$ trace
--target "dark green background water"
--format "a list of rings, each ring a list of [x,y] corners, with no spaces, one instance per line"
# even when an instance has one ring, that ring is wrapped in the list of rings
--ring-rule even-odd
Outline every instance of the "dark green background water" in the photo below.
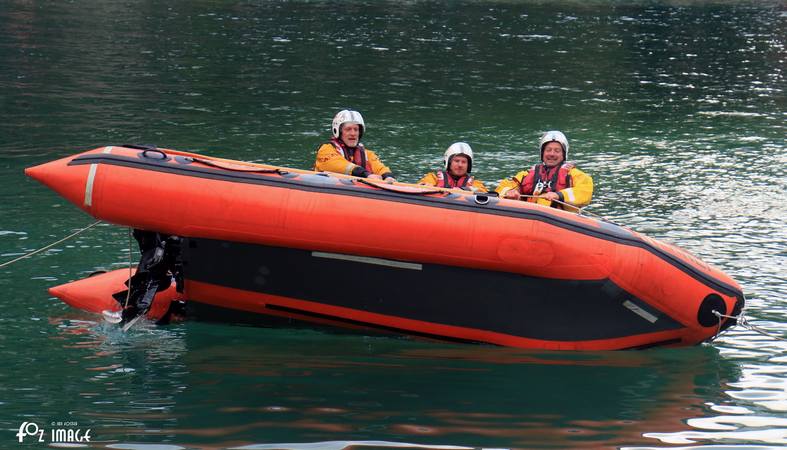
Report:
[[[362,111],[368,125],[364,141],[407,182],[436,167],[446,146],[466,139],[476,151],[475,173],[490,185],[536,161],[536,141],[542,130],[563,129],[571,141],[571,158],[596,179],[593,211],[654,237],[676,243],[735,277],[747,292],[749,320],[771,334],[787,335],[787,235],[785,121],[787,7],[780,1],[405,2],[9,1],[0,3],[0,263],[46,245],[92,222],[86,215],[22,174],[22,168],[104,144],[141,143],[308,169],[336,111],[349,106]],[[92,430],[93,446],[117,448],[219,448],[248,445],[252,448],[341,448],[368,441],[468,447],[539,448],[650,448],[708,446],[730,448],[787,445],[787,343],[738,326],[712,344],[694,348],[623,353],[547,353],[296,330],[260,329],[189,322],[165,328],[142,327],[126,335],[47,296],[46,287],[80,278],[97,269],[125,266],[127,230],[105,224],[45,253],[0,269],[0,448],[18,448],[15,434],[22,422],[72,421]]]

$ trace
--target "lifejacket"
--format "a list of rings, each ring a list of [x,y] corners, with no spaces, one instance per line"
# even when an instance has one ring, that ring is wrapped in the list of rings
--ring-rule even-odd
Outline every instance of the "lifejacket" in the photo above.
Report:
[[[452,176],[446,171],[439,171],[435,173],[438,181],[437,187],[452,188],[458,188],[466,190],[471,190],[469,186],[472,186],[473,181],[473,177],[465,175],[457,179]]]
[[[542,163],[534,166],[522,181],[519,189],[521,194],[526,195],[538,195],[550,192],[557,192],[567,188],[571,187],[571,177],[569,173],[571,167],[564,164],[558,167],[548,168]],[[540,187],[538,194],[533,194],[537,187]],[[532,197],[527,201],[536,201]]]
[[[365,168],[367,172],[372,173],[374,172],[366,156],[366,151],[362,143],[360,143],[354,148],[347,147],[336,138],[331,138],[330,142],[338,152],[348,161]]]

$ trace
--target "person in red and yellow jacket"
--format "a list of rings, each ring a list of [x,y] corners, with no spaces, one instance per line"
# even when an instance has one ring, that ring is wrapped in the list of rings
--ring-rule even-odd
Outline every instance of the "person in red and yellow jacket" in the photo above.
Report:
[[[567,157],[569,146],[566,136],[561,131],[548,131],[541,137],[539,145],[542,163],[537,164],[530,169],[519,172],[514,177],[502,181],[496,190],[501,197],[512,199],[520,199],[567,210],[575,211],[591,202],[593,190],[593,182],[591,176],[574,167],[574,165],[565,163]]]
[[[352,110],[341,110],[334,118],[332,124],[332,137],[330,141],[323,144],[318,148],[314,166],[314,170],[338,173],[373,179],[383,179],[388,182],[394,182],[395,178],[392,172],[378,157],[373,151],[367,150],[360,141],[364,133],[365,127],[363,118],[359,112]]]
[[[448,147],[444,154],[444,165],[443,170],[429,173],[422,178],[418,183],[420,184],[445,188],[453,188],[467,190],[475,192],[489,192],[481,181],[475,179],[469,174],[472,170],[473,152],[470,146],[464,142],[457,142]]]

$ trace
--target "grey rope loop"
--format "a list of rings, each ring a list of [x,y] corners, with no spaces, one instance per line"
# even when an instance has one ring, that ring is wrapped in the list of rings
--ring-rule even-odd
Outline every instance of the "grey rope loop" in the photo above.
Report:
[[[101,223],[101,221],[97,221],[92,224],[77,231],[61,239],[46,246],[21,256],[10,261],[0,264],[0,268],[6,267],[6,266],[44,251],[54,246],[78,235],[96,226]]]
[[[128,307],[128,303],[130,298],[131,288],[131,279],[133,275],[132,270],[133,261],[132,238],[132,229],[130,226],[128,229],[128,245],[129,243],[128,252],[128,271],[129,275],[128,282],[128,287],[125,301],[123,305],[124,309]]]
[[[582,215],[588,216],[603,220],[607,222],[614,223],[606,218],[602,216],[585,210],[588,206],[582,207],[578,207],[574,205],[558,200],[551,200],[552,202],[567,206],[575,210],[576,210],[577,214]],[[535,195],[520,194],[520,199],[533,198],[542,198],[542,197]]]
[[[787,341],[785,337],[771,333],[757,326],[750,323],[747,319],[742,313],[737,316],[734,316],[722,314],[715,310],[711,312],[719,318],[719,323],[718,327],[721,328],[722,318],[734,319],[743,327],[750,330],[755,332],[772,338],[778,340],[783,341]]]

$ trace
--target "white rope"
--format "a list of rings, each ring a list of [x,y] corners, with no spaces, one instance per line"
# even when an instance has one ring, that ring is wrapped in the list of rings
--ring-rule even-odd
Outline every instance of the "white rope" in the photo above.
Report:
[[[603,216],[584,210],[590,205],[583,207],[578,207],[569,203],[563,202],[559,200],[550,200],[550,201],[572,208],[568,211],[576,210],[577,214],[589,216],[594,217],[601,220],[612,223],[612,221]],[[519,199],[528,198],[545,198],[537,195],[533,195],[521,194]]]
[[[92,224],[77,231],[53,243],[7,262],[0,264],[0,268],[6,267],[11,264],[39,253],[78,235],[83,232],[88,230],[96,226],[101,223],[101,221],[97,221]]]
[[[719,331],[722,323],[722,318],[733,319],[737,321],[739,325],[745,328],[760,334],[782,341],[787,341],[787,339],[782,336],[766,331],[761,328],[750,323],[747,319],[742,313],[737,316],[734,316],[722,314],[715,310],[711,312],[718,317],[719,321]]]
[[[127,308],[130,297],[131,289],[132,267],[133,263],[132,248],[132,230],[130,226],[128,229],[128,263],[129,276],[128,281],[128,286],[126,298],[123,307],[124,309]]]

